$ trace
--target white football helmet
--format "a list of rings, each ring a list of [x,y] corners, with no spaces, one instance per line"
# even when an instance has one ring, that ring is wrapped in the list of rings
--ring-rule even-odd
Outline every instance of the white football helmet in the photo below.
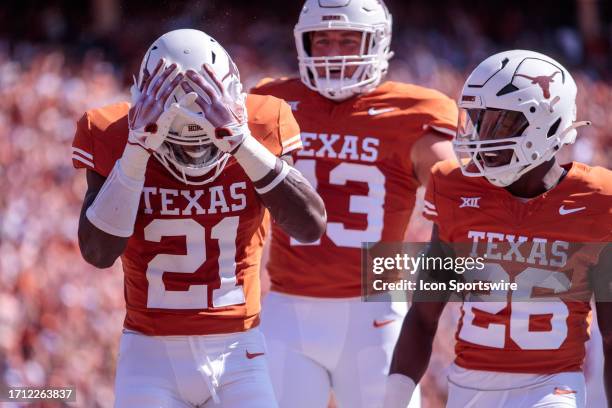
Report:
[[[527,172],[552,158],[563,145],[574,143],[577,134],[576,128],[590,122],[576,122],[576,101],[577,88],[573,78],[565,68],[552,58],[536,52],[523,50],[513,50],[493,55],[478,65],[465,82],[459,101],[460,114],[457,134],[453,146],[464,175],[472,177],[484,176],[494,185],[502,187],[510,185]]]
[[[306,0],[294,30],[301,80],[309,88],[332,100],[344,100],[356,94],[368,92],[377,87],[387,72],[389,59],[393,56],[390,48],[392,29],[392,17],[382,0]],[[310,33],[324,30],[349,30],[362,32],[361,51],[359,55],[345,55],[321,57],[313,57],[310,53]],[[349,78],[345,78],[345,69],[353,66],[358,67],[355,73]],[[339,79],[331,78],[331,71],[340,71]],[[319,75],[317,68],[325,68],[325,75]]]
[[[245,95],[242,90],[238,69],[223,47],[214,39],[203,32],[192,29],[179,29],[164,34],[151,45],[143,59],[138,78],[132,88],[132,103],[139,96],[138,88],[143,80],[145,70],[152,73],[161,58],[165,59],[167,64],[176,63],[179,67],[167,81],[171,81],[176,74],[191,69],[209,78],[201,66],[206,63],[210,65],[217,78],[221,80],[227,95],[238,104],[244,103]],[[163,144],[154,155],[174,177],[187,184],[200,185],[211,182],[218,177],[229,159],[229,154],[219,151],[211,141],[215,128],[211,125],[205,129],[189,120],[188,116],[177,116],[170,127],[170,131]],[[167,105],[179,101],[185,93],[179,84],[168,100]],[[201,108],[194,102],[188,109],[202,115]]]

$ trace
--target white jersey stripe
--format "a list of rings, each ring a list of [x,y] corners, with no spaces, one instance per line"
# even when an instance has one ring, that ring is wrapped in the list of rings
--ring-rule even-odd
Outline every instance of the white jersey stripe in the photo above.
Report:
[[[81,162],[87,165],[92,168],[95,168],[94,163],[82,157],[75,154],[73,154],[72,157],[73,160],[76,160]]]
[[[432,211],[426,208],[425,209],[424,207],[423,212],[426,214],[434,216],[438,216],[438,213],[436,211]]]
[[[93,155],[81,149],[76,147],[72,147],[72,152],[75,153],[79,153],[86,158],[90,160],[93,160]]]
[[[299,140],[301,141],[301,135],[299,134],[286,140],[282,142],[282,147],[287,146],[292,144]]]
[[[283,147],[282,153],[283,155],[300,148],[303,146],[301,140],[299,140],[294,143],[290,145]]]
[[[436,208],[435,205],[428,201],[429,200],[424,200],[424,203],[425,207],[429,208],[430,210],[434,210],[435,212]]]

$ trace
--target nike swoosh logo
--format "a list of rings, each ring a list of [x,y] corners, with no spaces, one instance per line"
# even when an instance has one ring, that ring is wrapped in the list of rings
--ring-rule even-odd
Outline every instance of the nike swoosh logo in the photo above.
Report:
[[[571,209],[567,209],[562,205],[559,209],[559,214],[561,215],[565,215],[581,211],[586,209],[586,207],[575,208]]]
[[[394,319],[388,319],[390,320],[385,320],[381,321],[375,320],[373,322],[373,327],[375,328],[379,328],[394,322],[396,320]]]
[[[385,108],[381,109],[371,108],[368,110],[368,114],[371,116],[375,116],[386,113],[391,112],[397,110],[397,108],[391,107],[389,108]]]
[[[262,352],[258,353],[249,353],[247,349],[246,354],[247,359],[252,359],[259,356],[266,354]]]

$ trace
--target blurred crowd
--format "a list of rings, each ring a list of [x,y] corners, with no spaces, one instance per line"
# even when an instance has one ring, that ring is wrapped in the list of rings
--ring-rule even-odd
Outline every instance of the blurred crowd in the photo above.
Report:
[[[71,169],[70,146],[75,128],[75,121],[87,108],[124,98],[123,91],[110,65],[93,57],[86,57],[79,66],[68,66],[62,52],[35,53],[27,64],[10,59],[5,53],[0,55],[0,185],[0,356],[0,383],[31,385],[77,386],[80,406],[110,406],[113,393],[112,382],[118,335],[123,319],[123,294],[120,268],[97,270],[81,260],[76,241],[78,216],[85,189],[84,176]]]
[[[188,2],[194,8],[175,10],[174,16],[156,24],[156,14],[143,16],[137,27],[126,27],[125,42],[101,38],[70,44],[61,39],[62,17],[46,10],[43,38],[24,41],[0,37],[0,385],[28,385],[77,386],[78,407],[107,407],[112,405],[114,369],[124,310],[121,269],[119,264],[108,270],[98,270],[81,260],[76,240],[79,212],[85,189],[84,173],[75,171],[71,166],[70,147],[77,119],[88,109],[127,98],[127,85],[148,45],[159,33],[173,28],[189,26],[209,31],[224,44],[239,66],[246,87],[266,76],[292,75],[296,70],[296,60],[292,43],[291,24],[272,14],[265,14],[266,18],[252,18],[251,10],[235,8],[230,12],[219,6],[207,8],[204,2]],[[416,10],[401,10],[395,15],[396,33],[393,43],[396,55],[389,78],[430,86],[456,97],[468,71],[487,55],[503,49],[536,44],[537,50],[548,51],[572,68],[579,87],[578,118],[592,120],[593,127],[580,130],[578,142],[566,151],[562,157],[610,167],[612,163],[612,114],[612,86],[596,61],[592,64],[584,58],[586,47],[577,31],[567,27],[549,30],[540,36],[527,35],[518,40],[494,42],[465,10],[451,10],[453,26],[432,28],[402,23],[402,17]],[[454,310],[450,310],[441,330],[426,383],[431,386],[425,396],[431,407],[441,405],[445,398],[443,371],[452,353]],[[429,225],[416,216],[408,238],[427,239]],[[204,15],[216,23],[208,26],[195,16]],[[292,8],[291,23],[297,15],[300,5]],[[59,40],[49,39],[49,33],[59,33]]]

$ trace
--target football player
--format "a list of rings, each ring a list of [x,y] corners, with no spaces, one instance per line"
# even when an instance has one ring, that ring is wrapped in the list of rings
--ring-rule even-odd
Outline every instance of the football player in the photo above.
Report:
[[[453,156],[450,139],[456,130],[456,103],[438,91],[396,82],[383,82],[392,53],[390,49],[392,18],[385,6],[380,0],[307,0],[294,30],[301,78],[262,81],[252,92],[282,98],[289,103],[300,126],[303,150],[294,155],[296,166],[318,191],[325,203],[329,221],[326,232],[320,240],[306,245],[293,239],[280,228],[273,227],[270,257],[267,266],[271,280],[271,293],[264,299],[262,325],[270,350],[270,368],[274,387],[282,407],[326,408],[329,393],[332,388],[339,407],[380,407],[392,353],[407,305],[384,302],[362,303],[361,298],[361,247],[364,242],[403,241],[414,205],[416,189],[426,182],[433,163]]]
[[[298,171],[292,168],[287,155],[302,146],[294,140],[300,132],[288,106],[277,98],[243,94],[237,67],[220,44],[201,31],[185,29],[168,32],[155,41],[146,53],[132,91],[132,104],[120,103],[89,111],[78,122],[73,148],[73,166],[86,169],[88,187],[83,204],[78,233],[81,252],[88,262],[100,268],[110,267],[120,255],[123,263],[127,312],[121,341],[116,378],[116,407],[172,407],[207,406],[267,408],[277,406],[268,374],[263,337],[258,330],[260,303],[259,266],[266,228],[265,217],[267,208],[278,227],[303,244],[317,240],[324,231],[325,212],[322,200]]]
[[[454,256],[463,251],[457,243],[467,243],[469,255],[487,259],[484,269],[466,274],[465,281],[516,282],[516,290],[468,293],[463,300],[461,317],[456,334],[456,358],[449,372],[448,407],[585,407],[585,386],[582,368],[585,352],[584,343],[589,338],[590,298],[594,292],[606,359],[606,381],[609,399],[611,395],[610,357],[612,352],[612,304],[610,300],[612,253],[610,246],[612,226],[612,171],[575,162],[561,166],[554,157],[560,148],[575,141],[578,127],[589,123],[576,121],[576,85],[569,72],[555,60],[536,52],[514,50],[493,55],[482,62],[469,76],[463,88],[459,103],[461,111],[454,148],[459,160],[447,161],[435,165],[427,188],[424,215],[435,223],[428,253],[429,257]],[[433,298],[423,292],[415,294],[425,301],[414,301],[405,319],[394,354],[385,408],[402,407],[428,366],[438,320],[448,299],[449,292]],[[459,275],[441,270],[422,270],[422,279],[449,283]]]

